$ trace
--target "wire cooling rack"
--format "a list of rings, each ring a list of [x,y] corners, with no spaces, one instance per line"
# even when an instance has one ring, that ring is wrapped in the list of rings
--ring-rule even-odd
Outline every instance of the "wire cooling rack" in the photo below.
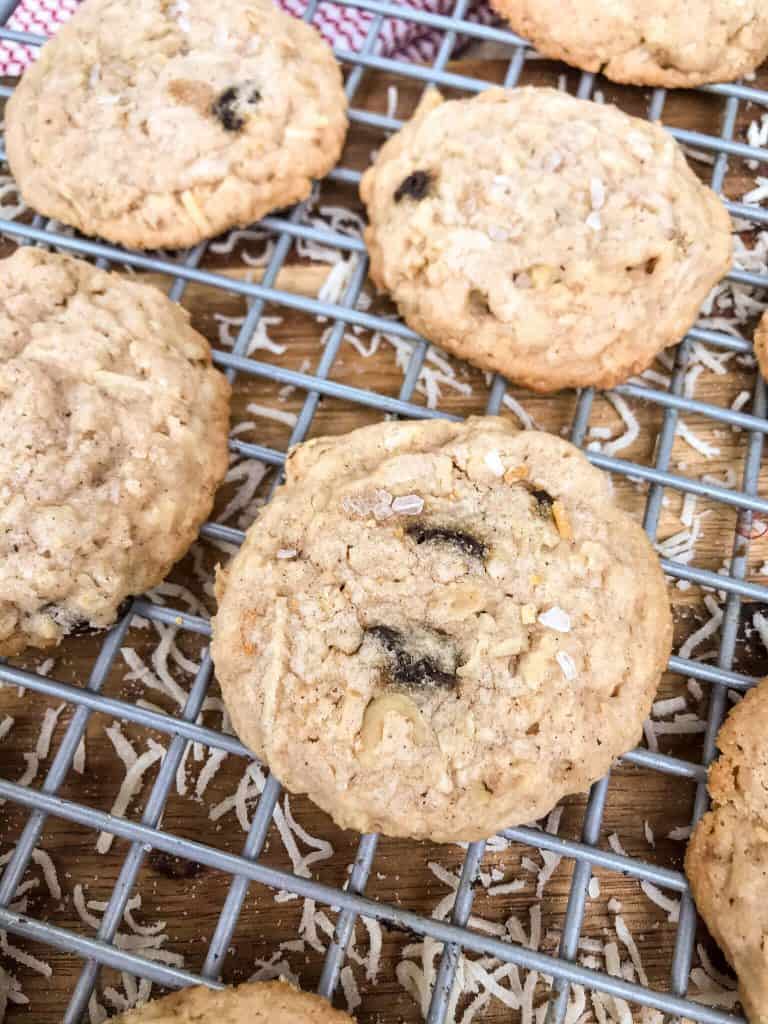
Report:
[[[261,857],[280,791],[278,781],[268,777],[240,856],[164,831],[160,820],[188,740],[248,758],[248,753],[234,737],[199,724],[198,719],[213,671],[205,655],[180,718],[156,712],[101,693],[133,616],[141,616],[208,637],[209,622],[182,610],[137,598],[121,621],[106,635],[85,687],[74,686],[0,662],[0,680],[67,703],[74,711],[40,790],[0,779],[0,797],[28,810],[26,823],[0,880],[0,929],[78,955],[85,961],[62,1020],[71,1024],[81,1020],[103,964],[173,988],[199,982],[216,985],[250,883],[287,891],[339,910],[335,931],[325,956],[319,992],[333,996],[357,917],[363,915],[445,943],[427,1017],[430,1024],[444,1022],[461,951],[483,954],[554,978],[547,1019],[552,1024],[563,1022],[571,983],[706,1024],[733,1024],[734,1017],[686,998],[697,920],[683,873],[598,847],[609,779],[599,781],[589,794],[579,842],[530,828],[513,828],[502,834],[511,841],[571,859],[574,866],[558,954],[548,955],[468,927],[484,842],[467,847],[450,921],[441,921],[365,895],[377,852],[377,835],[362,835],[346,888],[338,888],[263,864]],[[14,239],[54,246],[95,260],[157,273],[170,281],[169,296],[179,301],[191,282],[248,299],[249,308],[232,351],[215,351],[215,360],[231,379],[240,374],[294,387],[305,395],[289,444],[305,439],[322,398],[335,398],[378,413],[415,417],[444,415],[413,400],[428,345],[400,321],[357,308],[368,265],[360,238],[304,223],[301,208],[266,218],[261,225],[273,235],[274,247],[259,284],[200,269],[205,244],[177,258],[130,252],[48,229],[39,217],[27,224],[0,219],[0,232]],[[661,422],[651,466],[590,450],[587,455],[597,467],[648,485],[643,527],[655,541],[665,491],[699,495],[734,511],[733,543],[727,574],[663,559],[668,576],[727,593],[716,665],[673,656],[670,671],[709,685],[711,694],[701,764],[638,747],[624,761],[696,783],[694,821],[706,807],[705,777],[730,689],[743,691],[755,680],[732,669],[742,599],[768,602],[768,588],[747,580],[749,543],[754,514],[768,516],[768,501],[757,493],[763,438],[768,428],[764,382],[757,375],[750,414],[683,395],[691,342],[701,341],[716,349],[749,355],[749,340],[716,330],[697,328],[676,348],[670,388],[664,390],[628,382],[614,393],[658,406]],[[336,50],[346,70],[351,122],[382,134],[398,129],[400,120],[355,105],[366,75],[381,73],[470,95],[488,86],[486,81],[449,70],[448,61],[460,40],[492,42],[509,53],[503,84],[515,87],[525,66],[537,57],[523,40],[504,28],[480,25],[467,20],[468,0],[457,0],[450,17],[376,0],[342,0],[343,4],[369,12],[367,36],[360,52]],[[231,875],[229,890],[199,976],[119,948],[113,941],[146,854],[152,848]],[[579,965],[577,957],[589,882],[595,867],[652,883],[682,899],[667,992]],[[129,845],[97,934],[91,938],[14,911],[10,906],[49,816],[122,837]],[[58,796],[91,714],[97,712],[149,728],[171,739],[140,821],[124,819]],[[719,486],[673,471],[671,452],[681,412],[742,431],[743,471],[739,487]],[[397,397],[330,379],[347,327],[385,331],[412,343],[412,353]],[[248,343],[267,304],[326,318],[331,329],[315,372],[301,372],[248,356]],[[720,105],[720,134],[669,126],[676,139],[712,157],[711,187],[721,192],[730,158],[768,163],[768,151],[734,139],[740,103],[768,106],[768,94],[743,83],[701,89]],[[358,257],[341,301],[333,304],[278,288],[278,277],[297,238],[308,240]],[[442,40],[432,66],[403,63],[380,55],[378,44],[387,19],[394,16],[440,31]],[[574,443],[585,446],[595,394],[587,389],[579,394],[569,434]],[[285,452],[232,437],[231,450],[280,468]],[[758,224],[768,223],[768,211],[739,202],[727,202],[732,214]],[[209,522],[202,536],[237,544],[244,535],[234,528]],[[648,94],[647,117],[665,121],[666,92],[658,88]],[[487,412],[499,412],[507,386],[498,375],[490,384]],[[734,269],[731,281],[768,289],[768,276]],[[354,188],[360,173],[340,165],[329,180]],[[38,47],[42,39],[2,27],[0,38]],[[594,75],[578,76],[577,95],[589,99],[595,88]],[[0,24],[6,25],[16,3],[0,1]],[[315,18],[318,5],[310,3],[305,18]]]

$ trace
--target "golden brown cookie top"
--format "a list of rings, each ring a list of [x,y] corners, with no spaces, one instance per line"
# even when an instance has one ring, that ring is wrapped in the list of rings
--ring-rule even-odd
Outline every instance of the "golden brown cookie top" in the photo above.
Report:
[[[745,695],[744,699],[732,709],[718,734],[719,759],[710,767],[708,788],[714,805],[696,826],[686,853],[686,871],[698,910],[738,975],[741,999],[751,1024],[768,1024],[768,679],[764,679]]]
[[[691,6],[676,0],[584,0],[490,0],[493,7],[508,20],[512,28],[534,44],[541,53],[588,71],[600,72],[617,82],[678,88],[732,80],[753,71],[768,55],[768,11],[763,0],[697,0],[693,19]]]
[[[211,508],[214,491],[226,472],[229,386],[224,376],[212,367],[209,344],[189,324],[188,314],[155,288],[93,267],[88,263],[25,246],[0,266],[0,654],[18,653],[25,645],[51,646],[71,632],[111,625],[123,600],[157,584],[186,551]]]
[[[148,1003],[117,1018],[113,1024],[355,1024],[350,1016],[331,1007],[327,1001],[316,995],[299,991],[286,982],[281,980],[270,982],[253,982],[217,991],[203,986],[184,989]]]
[[[6,145],[10,166],[27,204],[87,233],[137,248],[189,246],[236,225],[243,225],[309,194],[312,178],[325,175],[338,158],[348,125],[341,73],[329,47],[312,27],[280,11],[270,0],[234,0],[213,4],[200,0],[143,0],[127,5],[119,0],[85,0],[72,18],[42,50],[38,60],[28,68],[6,108]]]
[[[768,374],[768,313],[764,313],[755,330],[754,339],[754,350],[760,370],[764,377]]]
[[[675,140],[657,124],[629,116],[613,106],[584,101],[555,90],[529,87],[511,90],[493,88],[471,99],[446,101],[434,90],[428,92],[411,120],[385,144],[360,183],[370,225],[366,232],[374,281],[392,295],[407,323],[427,338],[484,369],[498,371],[538,392],[587,385],[608,387],[647,367],[661,349],[678,341],[695,320],[702,301],[731,264],[730,220],[723,204],[694,175]]]
[[[573,446],[553,435],[518,431],[506,420],[489,416],[459,424],[442,421],[386,423],[301,445],[288,457],[286,483],[267,506],[218,584],[219,605],[212,649],[222,690],[236,729],[290,790],[307,793],[344,827],[446,841],[477,838],[544,815],[566,793],[582,791],[637,741],[669,652],[671,613],[658,560],[641,528],[613,504],[608,479]]]

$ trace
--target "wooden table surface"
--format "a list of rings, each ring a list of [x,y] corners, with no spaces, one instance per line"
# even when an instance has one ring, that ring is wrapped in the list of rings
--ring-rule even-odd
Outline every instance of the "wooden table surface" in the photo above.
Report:
[[[200,970],[231,880],[199,865],[180,864],[151,852],[142,865],[137,888],[144,902],[135,915],[141,923],[167,921],[165,949],[182,954],[187,970]],[[616,832],[629,854],[680,870],[685,844],[666,837],[673,828],[689,824],[694,789],[690,783],[623,764],[612,775],[600,843]],[[81,921],[72,902],[76,884],[84,886],[88,900],[108,900],[128,845],[118,840],[106,856],[95,852],[96,835],[83,828],[48,818],[41,845],[53,859],[63,891],[59,900],[47,891],[38,865],[27,872],[37,883],[27,894],[30,915],[79,932],[92,933]],[[600,940],[615,939],[611,899],[621,901],[621,912],[637,942],[651,986],[667,987],[675,929],[632,879],[599,870],[600,895],[588,901],[583,934]],[[456,873],[464,855],[460,848],[381,839],[367,892],[373,897],[428,914],[449,891],[428,866],[433,861]],[[162,824],[168,830],[237,854],[245,838],[233,811],[212,822],[209,809],[234,792],[247,764],[230,755],[201,800],[193,795],[201,763],[188,760],[188,795],[171,794]],[[249,978],[259,961],[270,960],[280,942],[297,938],[303,901],[276,902],[271,891],[251,885],[223,970],[225,981]],[[7,1021],[49,1024],[59,1020],[82,963],[76,957],[12,938],[8,940],[52,965],[50,980],[0,954],[0,962],[19,979],[30,1005],[8,1007]],[[239,374],[235,382],[232,424],[252,423],[238,437],[283,449],[305,396],[298,390],[285,395],[277,384]],[[356,1014],[364,1024],[419,1020],[418,1008],[395,976],[403,947],[415,938],[385,927],[380,971],[374,983],[353,965],[363,1002]],[[87,727],[87,769],[82,776],[70,770],[61,795],[103,810],[110,809],[124,773],[106,732],[112,721],[94,713]],[[525,857],[541,864],[537,850],[512,845],[487,856],[483,869],[498,868],[504,880],[523,879],[524,888],[508,895],[491,896],[478,884],[473,913],[501,924],[515,914],[527,931],[536,896],[536,876],[521,863]],[[35,748],[45,708],[58,703],[7,686],[0,689],[0,720],[11,714],[16,724],[0,745],[0,775],[16,781],[26,770],[25,755]],[[746,436],[695,415],[684,416],[689,427],[720,451],[707,460],[677,438],[671,464],[689,476],[742,471]],[[282,318],[268,328],[272,339],[286,348],[281,355],[259,350],[255,357],[294,369],[317,366],[324,326],[310,316],[269,305],[265,315]],[[396,396],[403,381],[392,347],[384,341],[376,354],[365,360],[345,341],[331,371],[334,380]],[[331,841],[334,855],[314,866],[315,878],[337,886],[345,881],[359,836],[341,831],[306,799],[293,798],[290,807],[307,832]],[[694,564],[717,571],[730,555],[736,516],[732,509],[700,498],[696,512],[706,511]],[[197,328],[219,345],[218,316],[243,317],[246,305],[240,297],[191,284],[182,298]],[[724,100],[712,95],[675,93],[666,100],[664,122],[717,134]],[[573,864],[564,859],[547,884],[540,902],[543,924],[541,950],[555,953],[564,916]],[[754,384],[754,369],[733,359],[723,376],[707,370],[699,378],[695,397],[725,406]],[[83,686],[99,646],[98,638],[71,638],[53,653],[52,677]],[[513,393],[543,430],[566,432],[575,407],[574,393],[538,397],[513,387]],[[309,435],[336,434],[379,419],[377,412],[327,397],[321,401]],[[398,116],[407,116],[419,93],[416,84],[370,73],[364,81],[355,104],[383,113],[389,85],[398,86]],[[472,387],[470,396],[445,388],[440,408],[462,414],[483,411],[488,392],[483,374],[455,361],[457,380]],[[194,568],[194,560],[208,569],[227,556],[208,542],[202,542],[171,574],[212,611],[209,589]],[[328,267],[291,254],[276,287],[314,296],[330,271]],[[641,425],[639,437],[620,455],[643,464],[651,463],[662,410],[636,401],[630,403]],[[708,617],[699,587],[683,591],[671,586],[678,644]],[[143,697],[173,712],[173,702],[128,676],[128,665],[117,657],[104,691],[129,702]],[[248,239],[229,254],[208,254],[206,264],[234,277],[260,279],[261,269],[246,266],[240,253],[259,249]],[[304,988],[318,983],[323,956],[308,945],[283,955]],[[352,131],[344,164],[363,167],[382,136],[358,127]],[[10,850],[28,815],[8,803],[0,809],[0,855]],[[765,649],[741,635],[735,668],[758,674],[768,669]],[[639,114],[646,110],[649,94],[599,83],[605,98]],[[661,750],[695,761],[701,757],[701,735],[662,737]],[[680,530],[681,496],[669,491],[657,535],[662,540]],[[565,800],[560,835],[579,838],[585,797]],[[617,477],[616,490],[621,504],[641,516],[646,487]],[[595,397],[590,424],[623,432],[616,410],[604,396]],[[132,628],[126,641],[148,664],[158,639],[154,628]],[[725,192],[739,198],[750,185],[755,172],[736,159],[729,172]],[[688,710],[705,715],[707,686],[701,703],[691,697],[682,678],[666,676],[659,694],[688,696]],[[458,70],[499,82],[507,65],[500,61],[462,61]],[[537,61],[526,66],[524,81],[554,85],[563,66]],[[265,863],[289,868],[291,862],[273,825],[264,856]],[[49,756],[43,760],[32,785],[40,786],[73,710],[66,706],[60,716]],[[325,185],[320,201],[360,209],[352,189]],[[150,738],[167,744],[167,738],[127,724],[122,730],[141,754]],[[756,539],[750,553],[751,578],[761,580],[758,569],[768,555],[768,540]],[[493,999],[475,1020],[512,1021],[516,1015]],[[157,770],[156,764],[127,814],[138,820]],[[190,634],[179,634],[178,645],[192,660],[200,657],[200,642]],[[736,138],[761,110],[742,104]],[[286,422],[277,422],[247,408],[254,403],[281,411]],[[13,663],[33,669],[45,663],[48,654],[32,654]],[[121,987],[116,972],[104,970],[100,984]],[[368,936],[358,923],[356,948],[365,955]],[[217,506],[219,515],[235,489],[223,487]],[[174,678],[187,689],[192,677],[174,666]],[[219,729],[222,715],[214,711],[205,714],[206,723]],[[265,496],[274,477],[269,471],[257,493]],[[391,308],[366,285],[377,309]],[[655,849],[646,839],[646,821],[655,836]],[[698,162],[693,165],[704,175],[712,168]],[[229,525],[245,525],[235,514]]]

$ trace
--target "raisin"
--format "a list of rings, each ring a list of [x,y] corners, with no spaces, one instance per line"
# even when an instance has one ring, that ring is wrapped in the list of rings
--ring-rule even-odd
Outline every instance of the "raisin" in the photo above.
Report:
[[[539,515],[545,518],[551,515],[553,505],[555,500],[545,489],[535,489],[531,491],[536,503],[536,510]]]
[[[453,687],[457,685],[455,652],[451,649],[447,650],[445,661],[451,663],[453,670],[447,671],[434,657],[417,649],[409,650],[405,635],[399,630],[385,625],[376,625],[366,629],[366,634],[377,640],[389,657],[392,682],[396,685],[412,688],[422,688],[426,686]],[[425,634],[430,634],[433,639],[438,635],[436,631],[421,630]]]
[[[443,543],[453,546],[463,553],[479,560],[483,560],[487,552],[487,545],[470,534],[461,531],[440,527],[433,527],[418,523],[413,523],[406,528],[406,532],[417,544],[430,543]]]
[[[247,108],[255,106],[261,99],[261,92],[251,83],[245,83],[238,86],[230,86],[221,93],[212,105],[212,112],[227,131],[240,131],[245,124]]]
[[[104,626],[94,626],[85,618],[73,620],[69,619],[69,613],[56,604],[50,603],[39,610],[59,625],[65,626],[64,636],[70,637],[91,636],[101,632],[110,627]],[[133,596],[128,596],[120,604],[116,613],[116,621],[123,617],[128,611],[133,600]]]
[[[399,202],[406,197],[418,200],[424,199],[427,194],[432,181],[431,175],[425,171],[415,171],[410,174],[403,180],[394,193],[394,198],[395,202]]]

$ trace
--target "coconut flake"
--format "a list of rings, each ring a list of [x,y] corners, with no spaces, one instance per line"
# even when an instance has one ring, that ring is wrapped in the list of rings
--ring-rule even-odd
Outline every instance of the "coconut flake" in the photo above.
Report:
[[[484,460],[486,466],[494,475],[500,478],[504,476],[505,469],[498,451],[493,449],[485,453]]]
[[[575,664],[571,656],[566,651],[558,651],[556,655],[556,659],[562,671],[565,678],[570,681],[576,678],[577,672]]]
[[[208,786],[215,776],[228,755],[226,751],[220,750],[212,750],[199,773],[195,786],[195,793],[198,799],[202,798]]]
[[[123,751],[123,761],[127,768],[126,773],[110,812],[113,816],[122,817],[134,796],[140,791],[144,775],[153,765],[164,757],[167,749],[151,739],[148,740],[148,750],[137,756],[130,744],[122,737],[132,752],[128,756],[123,744],[116,744],[108,728],[106,732],[119,754]],[[113,834],[101,831],[98,837],[96,847],[97,853],[106,854],[110,849],[114,838]]]
[[[74,771],[81,775],[84,773],[86,764],[86,755],[85,736],[83,735],[78,743],[73,759],[73,767]]]
[[[592,210],[597,211],[603,208],[605,201],[605,188],[601,179],[593,176],[590,180],[590,195]]]
[[[509,394],[505,393],[502,399],[502,404],[509,408],[519,420],[523,429],[530,430],[536,428],[536,422],[532,416],[522,405],[519,401]]]
[[[340,980],[347,1006],[347,1011],[351,1014],[359,1007],[362,1002],[354,975],[351,966],[347,965],[341,969]]]
[[[246,411],[251,414],[260,417],[272,420],[289,426],[294,427],[298,421],[298,417],[296,413],[277,409],[262,404],[251,402],[246,407]]]
[[[620,396],[607,391],[604,396],[614,407],[624,423],[625,431],[615,439],[604,444],[603,450],[606,455],[613,456],[619,451],[628,447],[639,437],[640,427],[637,418],[624,399]]]
[[[51,966],[46,962],[9,943],[7,937],[5,930],[0,930],[0,950],[16,962],[49,979],[53,973]]]
[[[367,982],[376,982],[380,967],[380,961],[383,943],[383,935],[381,925],[377,920],[362,915],[361,920],[368,934],[369,949],[364,961],[365,973]]]
[[[40,760],[47,759],[50,749],[51,741],[59,718],[66,705],[62,703],[58,708],[54,709],[50,708],[46,708],[43,719],[43,723],[37,741],[35,753]]]
[[[658,751],[659,748],[655,725],[650,717],[643,722],[643,731],[647,747],[652,751]]]
[[[608,843],[614,853],[626,857],[628,856],[619,839],[618,835],[614,832],[608,836]]]
[[[55,866],[49,854],[41,849],[37,848],[32,852],[32,857],[35,863],[41,867],[44,881],[49,892],[53,899],[60,900],[62,895],[61,887],[59,883]]]
[[[424,500],[419,495],[412,494],[395,497],[391,505],[392,512],[396,514],[409,515],[417,515],[421,513],[424,507]]]
[[[571,619],[568,613],[558,606],[553,606],[538,615],[538,622],[547,628],[554,630],[558,632],[567,633],[571,631]]]
[[[670,922],[674,923],[679,920],[680,900],[666,896],[659,888],[652,883],[646,880],[642,880],[640,884],[641,888],[649,900],[666,912]]]
[[[652,706],[652,717],[657,718],[664,717],[685,710],[687,706],[685,698],[681,696],[655,701]]]
[[[723,610],[712,599],[708,594],[705,598],[705,604],[710,613],[710,618],[683,643],[679,649],[679,657],[685,659],[690,659],[694,651],[706,640],[718,632],[723,618]]]
[[[680,418],[678,418],[676,428],[676,434],[692,448],[707,459],[713,458],[721,453],[719,448],[705,441],[701,438]]]
[[[39,759],[35,753],[23,753],[23,757],[26,763],[26,768],[18,780],[18,784],[22,786],[29,786],[36,777],[39,769]]]

